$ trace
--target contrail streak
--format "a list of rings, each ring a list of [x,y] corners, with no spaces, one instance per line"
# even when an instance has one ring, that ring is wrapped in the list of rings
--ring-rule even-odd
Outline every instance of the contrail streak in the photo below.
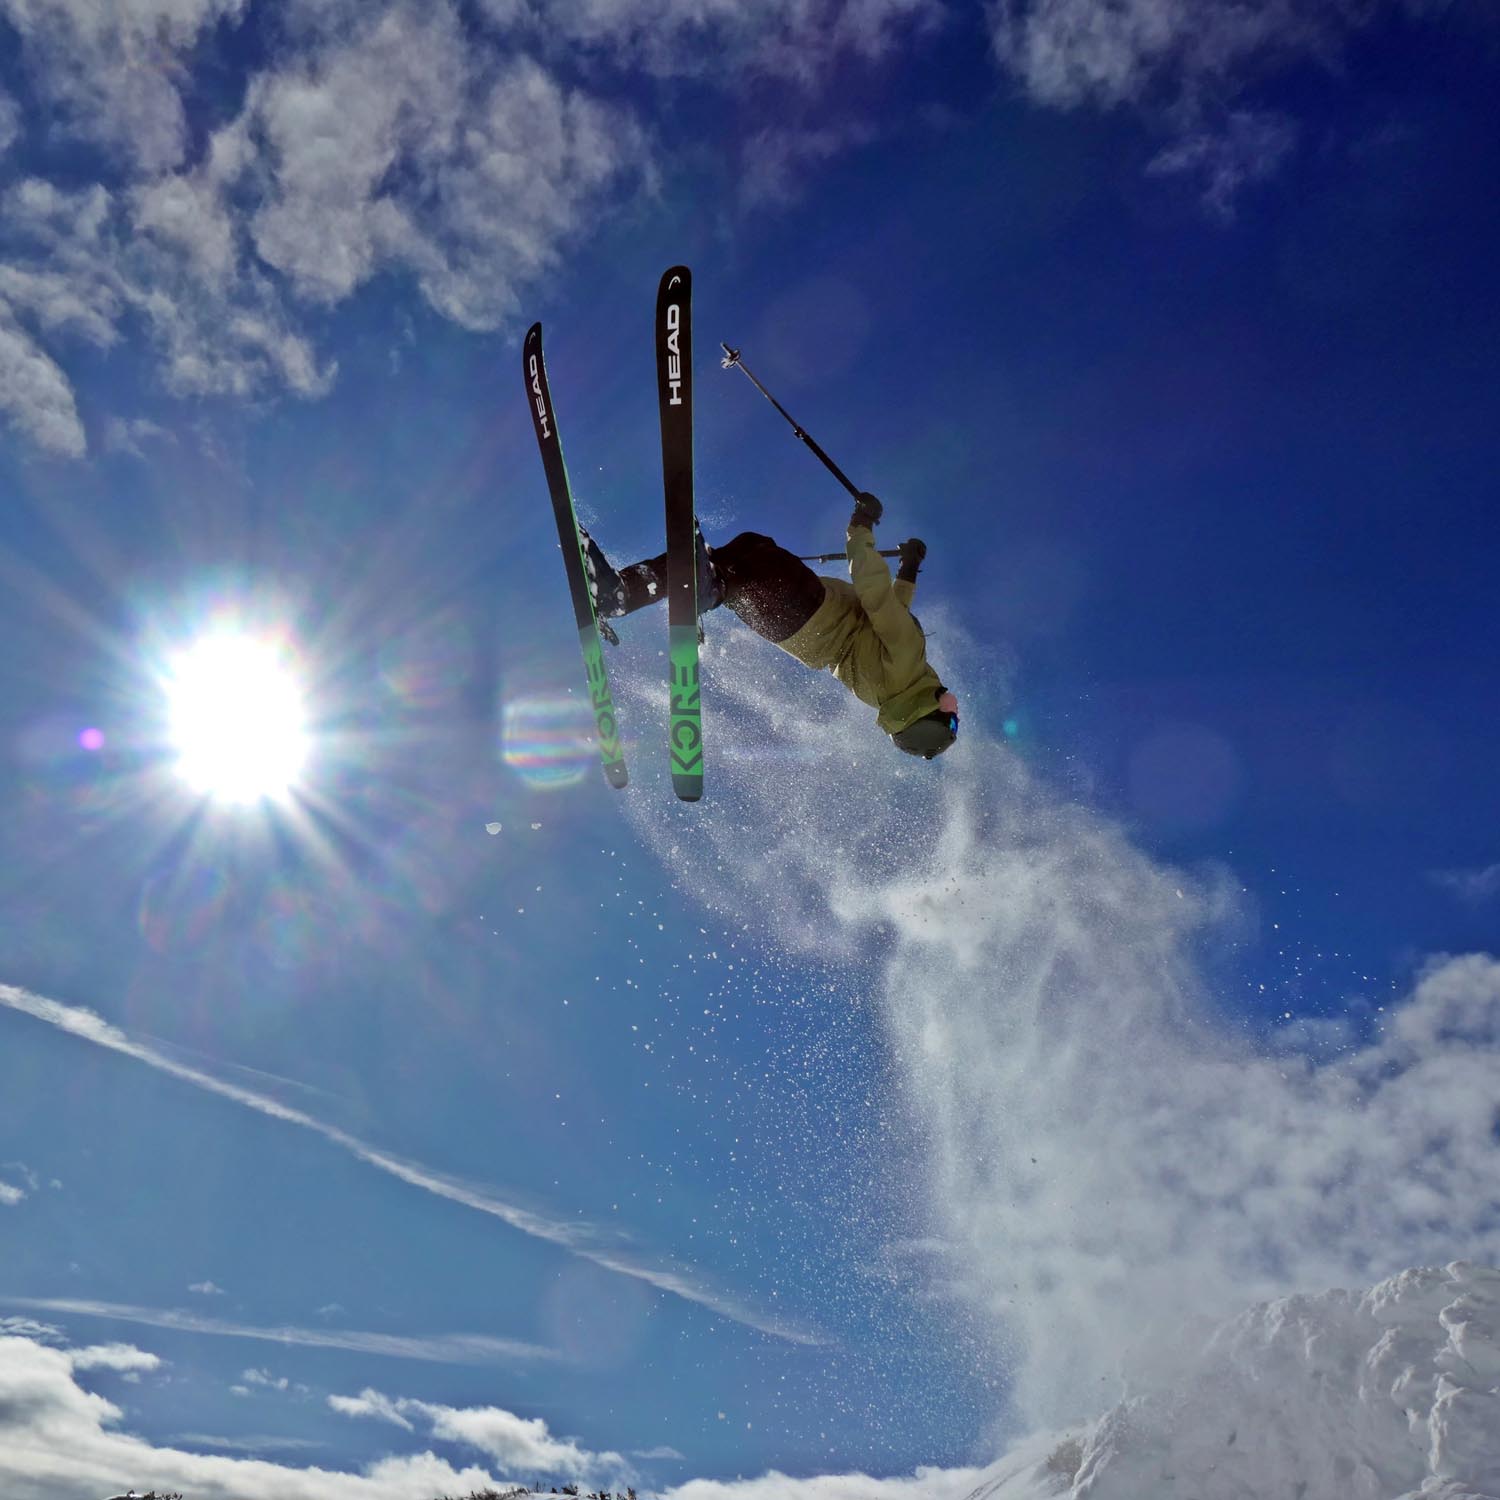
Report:
[[[647,1263],[621,1246],[598,1243],[593,1226],[553,1220],[494,1196],[490,1191],[381,1150],[339,1128],[270,1097],[175,1060],[129,1036],[88,1009],[64,1004],[15,986],[0,984],[0,1004],[271,1118],[311,1131],[359,1160],[413,1186],[499,1219],[520,1232],[556,1245],[605,1269],[629,1276],[758,1331],[799,1344],[822,1344],[824,1338],[779,1318],[766,1315],[728,1295],[706,1286],[695,1272],[666,1263]]]
[[[496,1363],[511,1359],[558,1359],[557,1351],[523,1341],[480,1335],[460,1334],[405,1336],[355,1330],[332,1330],[247,1325],[186,1312],[85,1299],[57,1298],[34,1298],[0,1295],[0,1304],[53,1313],[127,1322],[152,1327],[184,1332],[243,1338],[287,1345],[337,1349],[445,1363],[475,1364]]]

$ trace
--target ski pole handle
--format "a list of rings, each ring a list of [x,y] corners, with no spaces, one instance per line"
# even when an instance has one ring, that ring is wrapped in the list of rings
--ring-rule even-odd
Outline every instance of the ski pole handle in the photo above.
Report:
[[[739,368],[782,416],[792,428],[795,436],[803,442],[857,501],[861,499],[863,493],[843,472],[825,451],[797,422],[742,362],[740,351],[720,342],[726,354],[721,363],[724,369]]]
[[[818,562],[840,561],[845,559],[848,554],[844,551],[802,556],[798,560]],[[877,549],[877,555],[887,558],[898,557],[900,553],[899,549]]]

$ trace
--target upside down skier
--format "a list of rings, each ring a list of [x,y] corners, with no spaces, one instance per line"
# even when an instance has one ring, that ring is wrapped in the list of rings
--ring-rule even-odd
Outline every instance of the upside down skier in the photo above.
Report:
[[[931,761],[955,743],[958,727],[957,700],[927,660],[925,634],[910,608],[926,545],[916,537],[900,544],[900,566],[894,581],[872,533],[884,510],[875,495],[861,491],[846,531],[850,581],[819,575],[768,536],[746,531],[715,550],[699,544],[698,608],[701,614],[724,603],[750,628],[814,670],[828,670],[862,701],[876,709],[878,724],[899,750]],[[666,554],[615,570],[593,539],[581,527],[598,616],[614,618],[629,614],[665,598]]]

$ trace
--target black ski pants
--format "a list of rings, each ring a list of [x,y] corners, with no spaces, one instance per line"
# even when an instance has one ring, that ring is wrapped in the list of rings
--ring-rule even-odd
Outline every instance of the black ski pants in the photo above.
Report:
[[[804,626],[825,600],[823,581],[814,571],[768,536],[745,531],[712,552],[712,566],[725,603],[754,631],[773,643],[786,640]],[[665,598],[666,553],[622,568],[619,575],[623,591],[624,614],[633,612]]]

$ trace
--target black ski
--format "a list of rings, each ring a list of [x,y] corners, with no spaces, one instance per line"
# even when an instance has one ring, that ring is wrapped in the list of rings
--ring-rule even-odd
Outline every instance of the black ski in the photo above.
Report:
[[[533,324],[523,343],[523,373],[536,434],[552,502],[572,600],[604,775],[612,787],[623,788],[628,781],[592,594],[588,585],[583,549],[549,390],[543,356],[541,323]]]
[[[691,272],[683,265],[667,270],[659,286],[655,332],[666,516],[670,681],[669,745],[674,792],[683,800],[698,801],[703,792],[703,749],[699,676],[697,585],[697,538],[693,475],[691,320]]]

